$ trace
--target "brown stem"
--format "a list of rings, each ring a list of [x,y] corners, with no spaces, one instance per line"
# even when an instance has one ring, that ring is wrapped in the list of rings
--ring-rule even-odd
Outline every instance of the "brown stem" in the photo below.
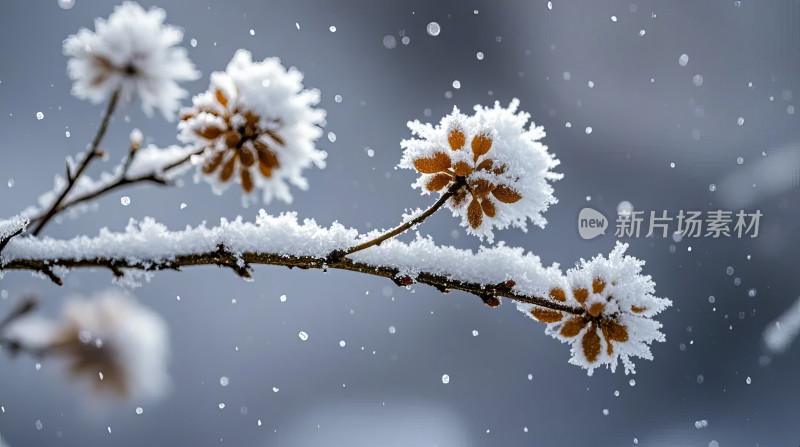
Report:
[[[455,181],[441,197],[429,208],[414,218],[388,231],[373,239],[343,251],[342,255],[348,255],[365,249],[374,246],[379,245],[384,241],[399,235],[422,222],[433,214],[447,202],[461,187],[465,185],[464,177],[456,177]]]
[[[133,269],[149,271],[168,270],[179,270],[182,266],[215,265],[230,268],[240,276],[249,277],[250,265],[256,264],[275,265],[305,269],[339,269],[388,278],[393,280],[396,284],[406,286],[416,282],[430,285],[441,291],[460,290],[476,295],[489,304],[499,297],[505,297],[518,302],[527,303],[580,316],[585,311],[542,297],[524,295],[513,291],[513,280],[495,284],[482,284],[474,282],[453,280],[446,276],[422,271],[413,279],[407,276],[398,276],[400,272],[398,268],[372,265],[341,257],[333,261],[319,257],[285,255],[273,253],[247,252],[237,256],[227,251],[222,245],[215,251],[193,254],[177,254],[172,261],[155,262],[151,260],[130,261],[126,257],[81,259],[68,258],[39,260],[21,259],[13,260],[2,266],[2,270],[22,270],[37,271],[47,275],[56,266],[68,268],[107,268],[116,273],[121,269]]]
[[[107,130],[112,115],[119,101],[120,93],[119,88],[113,94],[104,113],[100,126],[84,158],[78,167],[77,171],[73,174],[68,171],[67,185],[49,209],[38,221],[38,223],[32,234],[36,237],[48,222],[54,216],[64,200],[93,159],[102,154],[98,150],[99,145]]]
[[[124,161],[122,171],[120,178],[126,178],[130,167],[134,159],[139,148],[139,142],[132,141],[129,150],[128,154]]]

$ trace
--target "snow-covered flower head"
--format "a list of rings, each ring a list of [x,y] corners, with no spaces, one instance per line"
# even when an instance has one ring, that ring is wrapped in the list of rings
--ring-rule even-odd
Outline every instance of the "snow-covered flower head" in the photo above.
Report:
[[[88,380],[97,391],[135,398],[156,398],[161,396],[169,383],[169,377],[167,372],[168,336],[166,325],[159,315],[118,291],[112,289],[99,294],[90,300],[72,299],[66,303],[61,321],[52,321],[35,315],[19,319],[8,328],[3,336],[28,349],[48,354],[56,354],[66,359],[71,375]]]
[[[560,163],[539,140],[545,135],[543,128],[532,124],[526,128],[530,115],[524,112],[517,112],[519,101],[514,98],[506,109],[496,102],[493,108],[474,106],[475,114],[471,116],[464,115],[456,108],[436,126],[415,121],[407,123],[413,134],[420,137],[401,141],[404,152],[399,167],[413,169],[422,174],[412,186],[421,188],[424,193],[437,192],[444,194],[451,188],[459,188],[446,203],[455,216],[460,216],[468,232],[493,241],[493,228],[503,229],[511,225],[526,230],[528,220],[541,227],[547,223],[542,214],[549,205],[556,202],[550,182],[563,176],[550,170]]]
[[[302,73],[293,68],[285,69],[276,57],[253,63],[250,51],[238,50],[225,71],[212,73],[209,90],[193,98],[193,106],[183,110],[179,127],[181,140],[205,149],[198,161],[198,174],[211,184],[216,193],[221,193],[233,179],[240,184],[247,197],[254,198],[255,189],[262,190],[263,201],[268,204],[274,197],[289,203],[292,199],[287,181],[304,190],[309,186],[300,172],[312,164],[324,168],[326,153],[315,148],[314,142],[322,135],[322,127],[325,123],[325,111],[314,107],[319,102],[320,96],[318,90],[304,90]]]
[[[666,337],[658,330],[663,326],[652,318],[671,305],[670,299],[654,297],[654,285],[650,277],[641,275],[641,268],[644,262],[633,257],[623,255],[628,246],[619,242],[607,259],[598,255],[589,261],[581,260],[580,266],[569,270],[559,283],[553,285],[548,294],[549,299],[580,310],[577,314],[548,309],[528,304],[518,304],[518,309],[547,325],[546,333],[571,345],[571,363],[587,369],[590,376],[596,367],[606,364],[613,372],[621,358],[626,373],[635,373],[635,367],[630,357],[653,359],[649,346],[654,341],[664,342]]]
[[[63,46],[64,54],[70,57],[67,67],[69,76],[74,82],[72,91],[77,97],[97,103],[106,100],[118,89],[123,100],[130,101],[137,97],[141,100],[143,109],[150,116],[154,108],[158,108],[166,119],[172,119],[182,100],[188,93],[179,87],[177,82],[198,79],[200,74],[188,58],[186,48],[173,47],[182,41],[183,33],[180,29],[163,23],[166,15],[163,9],[155,8],[146,11],[135,2],[125,2],[118,6],[107,20],[99,18],[95,20],[95,32],[84,28],[66,39]]]

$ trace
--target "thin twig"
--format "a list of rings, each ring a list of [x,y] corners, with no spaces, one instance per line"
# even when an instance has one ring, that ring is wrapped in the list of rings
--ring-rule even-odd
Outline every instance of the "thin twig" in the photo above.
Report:
[[[414,218],[388,231],[373,239],[348,249],[341,252],[341,256],[345,256],[365,249],[370,247],[379,245],[386,240],[401,234],[411,228],[419,224],[436,212],[440,208],[465,184],[463,177],[456,177],[455,181],[441,197],[429,208]],[[337,255],[335,252],[334,257]]]
[[[52,272],[52,267],[57,266],[70,269],[77,268],[109,268],[116,274],[119,269],[134,269],[147,271],[176,270],[186,266],[215,265],[232,268],[240,276],[249,277],[249,266],[257,264],[274,265],[305,269],[339,269],[388,278],[393,280],[397,285],[407,286],[416,282],[430,285],[441,291],[460,290],[476,295],[492,307],[496,306],[499,297],[505,297],[518,302],[527,303],[554,310],[580,315],[585,311],[542,297],[524,295],[513,291],[514,281],[507,281],[496,284],[482,284],[475,282],[453,280],[446,276],[422,271],[414,278],[400,275],[400,270],[394,267],[376,266],[342,257],[332,261],[328,258],[321,258],[309,256],[290,256],[273,253],[250,252],[234,255],[226,251],[224,247],[218,247],[218,250],[195,254],[178,254],[171,261],[156,262],[149,260],[132,261],[125,257],[81,259],[68,258],[45,260],[17,259],[2,266],[2,270],[27,270],[45,273]]]
[[[33,310],[37,307],[37,302],[35,298],[31,297],[26,297],[4,318],[0,322],[0,332],[4,329],[11,323],[20,317],[27,314]]]
[[[132,141],[129,150],[128,154],[124,162],[120,178],[126,178],[130,167],[134,159],[139,148],[139,142],[135,141]]]
[[[53,215],[60,213],[78,204],[95,199],[107,193],[125,186],[135,184],[148,182],[163,186],[168,186],[172,183],[153,173],[140,175],[135,177],[129,177],[124,173],[128,170],[123,167],[123,174],[115,181],[98,190],[92,191],[64,202],[54,211]],[[192,153],[181,159],[164,166],[161,171],[166,172],[176,168],[190,161],[191,157],[202,153],[202,149]],[[44,214],[39,216],[30,218],[31,223],[41,220],[45,216]]]
[[[37,236],[48,222],[57,212],[61,204],[77,182],[80,177],[93,159],[102,154],[98,150],[99,145],[107,130],[112,115],[119,101],[120,95],[120,91],[116,90],[113,94],[104,113],[100,126],[84,158],[78,167],[77,171],[73,174],[69,168],[67,168],[68,177],[66,186],[62,192],[49,209],[38,222],[37,227],[33,230],[32,235]]]
[[[11,239],[21,234],[25,229],[26,228],[21,228],[4,238],[0,238],[0,253],[1,253]]]

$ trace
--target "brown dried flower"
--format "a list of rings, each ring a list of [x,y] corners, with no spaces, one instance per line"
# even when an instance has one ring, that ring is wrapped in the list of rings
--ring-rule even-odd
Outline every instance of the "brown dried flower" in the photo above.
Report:
[[[279,159],[274,149],[285,144],[284,140],[279,135],[280,122],[276,120],[266,120],[249,110],[243,110],[232,102],[221,89],[214,89],[215,104],[211,107],[205,106],[193,107],[184,111],[181,120],[205,143],[204,147],[211,152],[201,167],[203,174],[210,175],[216,172],[220,182],[225,183],[232,179],[237,170],[243,190],[248,193],[255,188],[250,168],[257,164],[258,172],[266,178],[270,178],[274,169],[280,168]]]
[[[597,361],[601,353],[601,340],[597,330],[606,341],[606,354],[610,356],[614,353],[613,342],[623,343],[628,341],[628,330],[619,320],[615,314],[606,314],[606,303],[614,300],[613,296],[606,294],[603,300],[589,300],[590,292],[584,288],[576,288],[572,290],[572,295],[582,308],[584,312],[580,315],[572,316],[562,324],[558,333],[562,338],[569,339],[577,337],[583,332],[583,336],[579,342],[584,356],[589,363],[593,363]],[[564,320],[566,314],[560,311],[546,309],[534,307],[530,312],[536,320],[546,323],[555,323]],[[592,296],[602,295],[606,288],[606,282],[596,276],[592,282]],[[549,299],[560,302],[566,302],[566,292],[560,288],[552,288],[549,293]],[[583,330],[589,325],[589,330]]]
[[[194,97],[192,107],[183,110],[179,127],[181,140],[203,150],[197,159],[199,177],[209,182],[216,193],[220,193],[234,181],[240,184],[247,198],[254,199],[256,190],[261,190],[265,204],[276,198],[290,203],[289,183],[302,189],[307,189],[307,182],[301,171],[313,164],[323,169],[326,153],[315,148],[314,141],[322,135],[325,111],[314,107],[319,101],[319,91],[303,89],[301,73],[293,68],[286,70],[277,58],[269,58],[259,62],[253,62],[251,53],[239,49],[224,72],[214,72],[211,76],[211,84],[208,90]]]
[[[493,242],[495,229],[503,229],[512,226],[526,230],[528,221],[543,228],[546,222],[542,214],[555,199],[548,181],[559,179],[561,175],[551,171],[559,163],[539,140],[544,137],[544,130],[529,122],[530,115],[517,109],[519,103],[515,98],[506,108],[497,103],[492,107],[475,106],[473,115],[465,115],[456,108],[436,125],[415,121],[407,123],[415,137],[401,141],[403,153],[399,166],[406,169],[412,169],[420,174],[412,185],[426,193],[438,192],[442,195],[447,194],[451,197],[445,204],[458,217],[468,233]]]
[[[413,162],[414,168],[422,174],[433,174],[424,186],[427,191],[435,192],[451,186],[459,176],[464,179],[464,185],[450,199],[452,208],[459,207],[469,198],[467,213],[468,222],[473,229],[480,228],[484,215],[492,219],[496,214],[496,208],[491,196],[502,203],[515,203],[523,197],[519,192],[505,185],[499,185],[487,179],[493,174],[497,176],[502,175],[507,169],[505,164],[496,163],[487,153],[492,149],[493,140],[487,134],[478,134],[471,139],[470,148],[472,155],[469,161],[461,160],[453,163],[447,152],[437,152],[431,157],[416,158]],[[449,132],[447,140],[451,152],[463,151],[467,139],[461,130],[455,129]]]

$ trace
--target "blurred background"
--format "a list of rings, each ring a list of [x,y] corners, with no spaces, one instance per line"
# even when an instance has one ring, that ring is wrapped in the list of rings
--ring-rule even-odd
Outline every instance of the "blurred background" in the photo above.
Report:
[[[210,72],[224,69],[237,48],[250,49],[257,60],[274,55],[305,72],[305,86],[320,89],[329,119],[319,147],[329,152],[327,169],[305,171],[312,189],[294,192],[294,204],[269,203],[268,213],[293,210],[326,226],[335,221],[364,230],[394,226],[406,208],[426,207],[432,199],[410,188],[414,174],[396,169],[407,120],[437,121],[455,105],[468,112],[475,104],[507,103],[515,96],[547,132],[545,143],[559,157],[565,178],[554,185],[559,202],[547,212],[547,229],[501,231],[497,238],[566,267],[614,247],[613,231],[587,242],[579,238],[575,221],[581,208],[588,205],[613,218],[620,201],[631,201],[635,210],[762,210],[758,238],[630,239],[629,253],[647,261],[645,270],[675,305],[659,317],[668,341],[653,346],[654,361],[638,361],[636,376],[599,369],[592,378],[568,363],[569,348],[543,334],[543,326],[521,315],[510,303],[493,310],[463,292],[443,295],[428,287],[398,288],[388,280],[345,272],[296,271],[258,265],[251,283],[215,266],[160,273],[132,294],[164,317],[169,325],[171,391],[162,401],[142,402],[98,398],[85,383],[68,381],[59,362],[0,354],[0,434],[9,446],[158,445],[235,446],[379,445],[400,446],[564,445],[753,446],[794,445],[799,442],[800,342],[780,355],[765,350],[762,332],[800,296],[797,277],[800,159],[800,76],[800,3],[793,1],[457,1],[355,1],[161,0],[168,22],[186,29],[184,43],[203,78],[183,85],[193,95],[206,89]],[[102,108],[72,97],[60,45],[65,37],[111,13],[114,2],[95,0],[11,0],[0,3],[0,216],[13,216],[52,187],[53,175],[64,170],[64,157],[83,150],[96,129]],[[252,221],[259,207],[243,208],[235,187],[219,197],[187,175],[183,188],[136,187],[107,195],[95,211],[49,226],[46,235],[63,238],[124,228],[129,219],[150,216],[174,229],[241,215]],[[24,272],[9,272],[0,282],[0,316],[27,293],[40,296],[44,315],[57,315],[67,295],[96,293],[112,286],[107,270],[70,273],[61,289]],[[103,144],[110,158],[92,166],[90,175],[111,167],[126,154],[130,129],[141,128],[148,142],[164,146],[176,143],[176,124],[146,117],[136,103],[120,109]],[[443,244],[476,249],[481,243],[465,233],[448,213],[439,213],[418,229]]]

